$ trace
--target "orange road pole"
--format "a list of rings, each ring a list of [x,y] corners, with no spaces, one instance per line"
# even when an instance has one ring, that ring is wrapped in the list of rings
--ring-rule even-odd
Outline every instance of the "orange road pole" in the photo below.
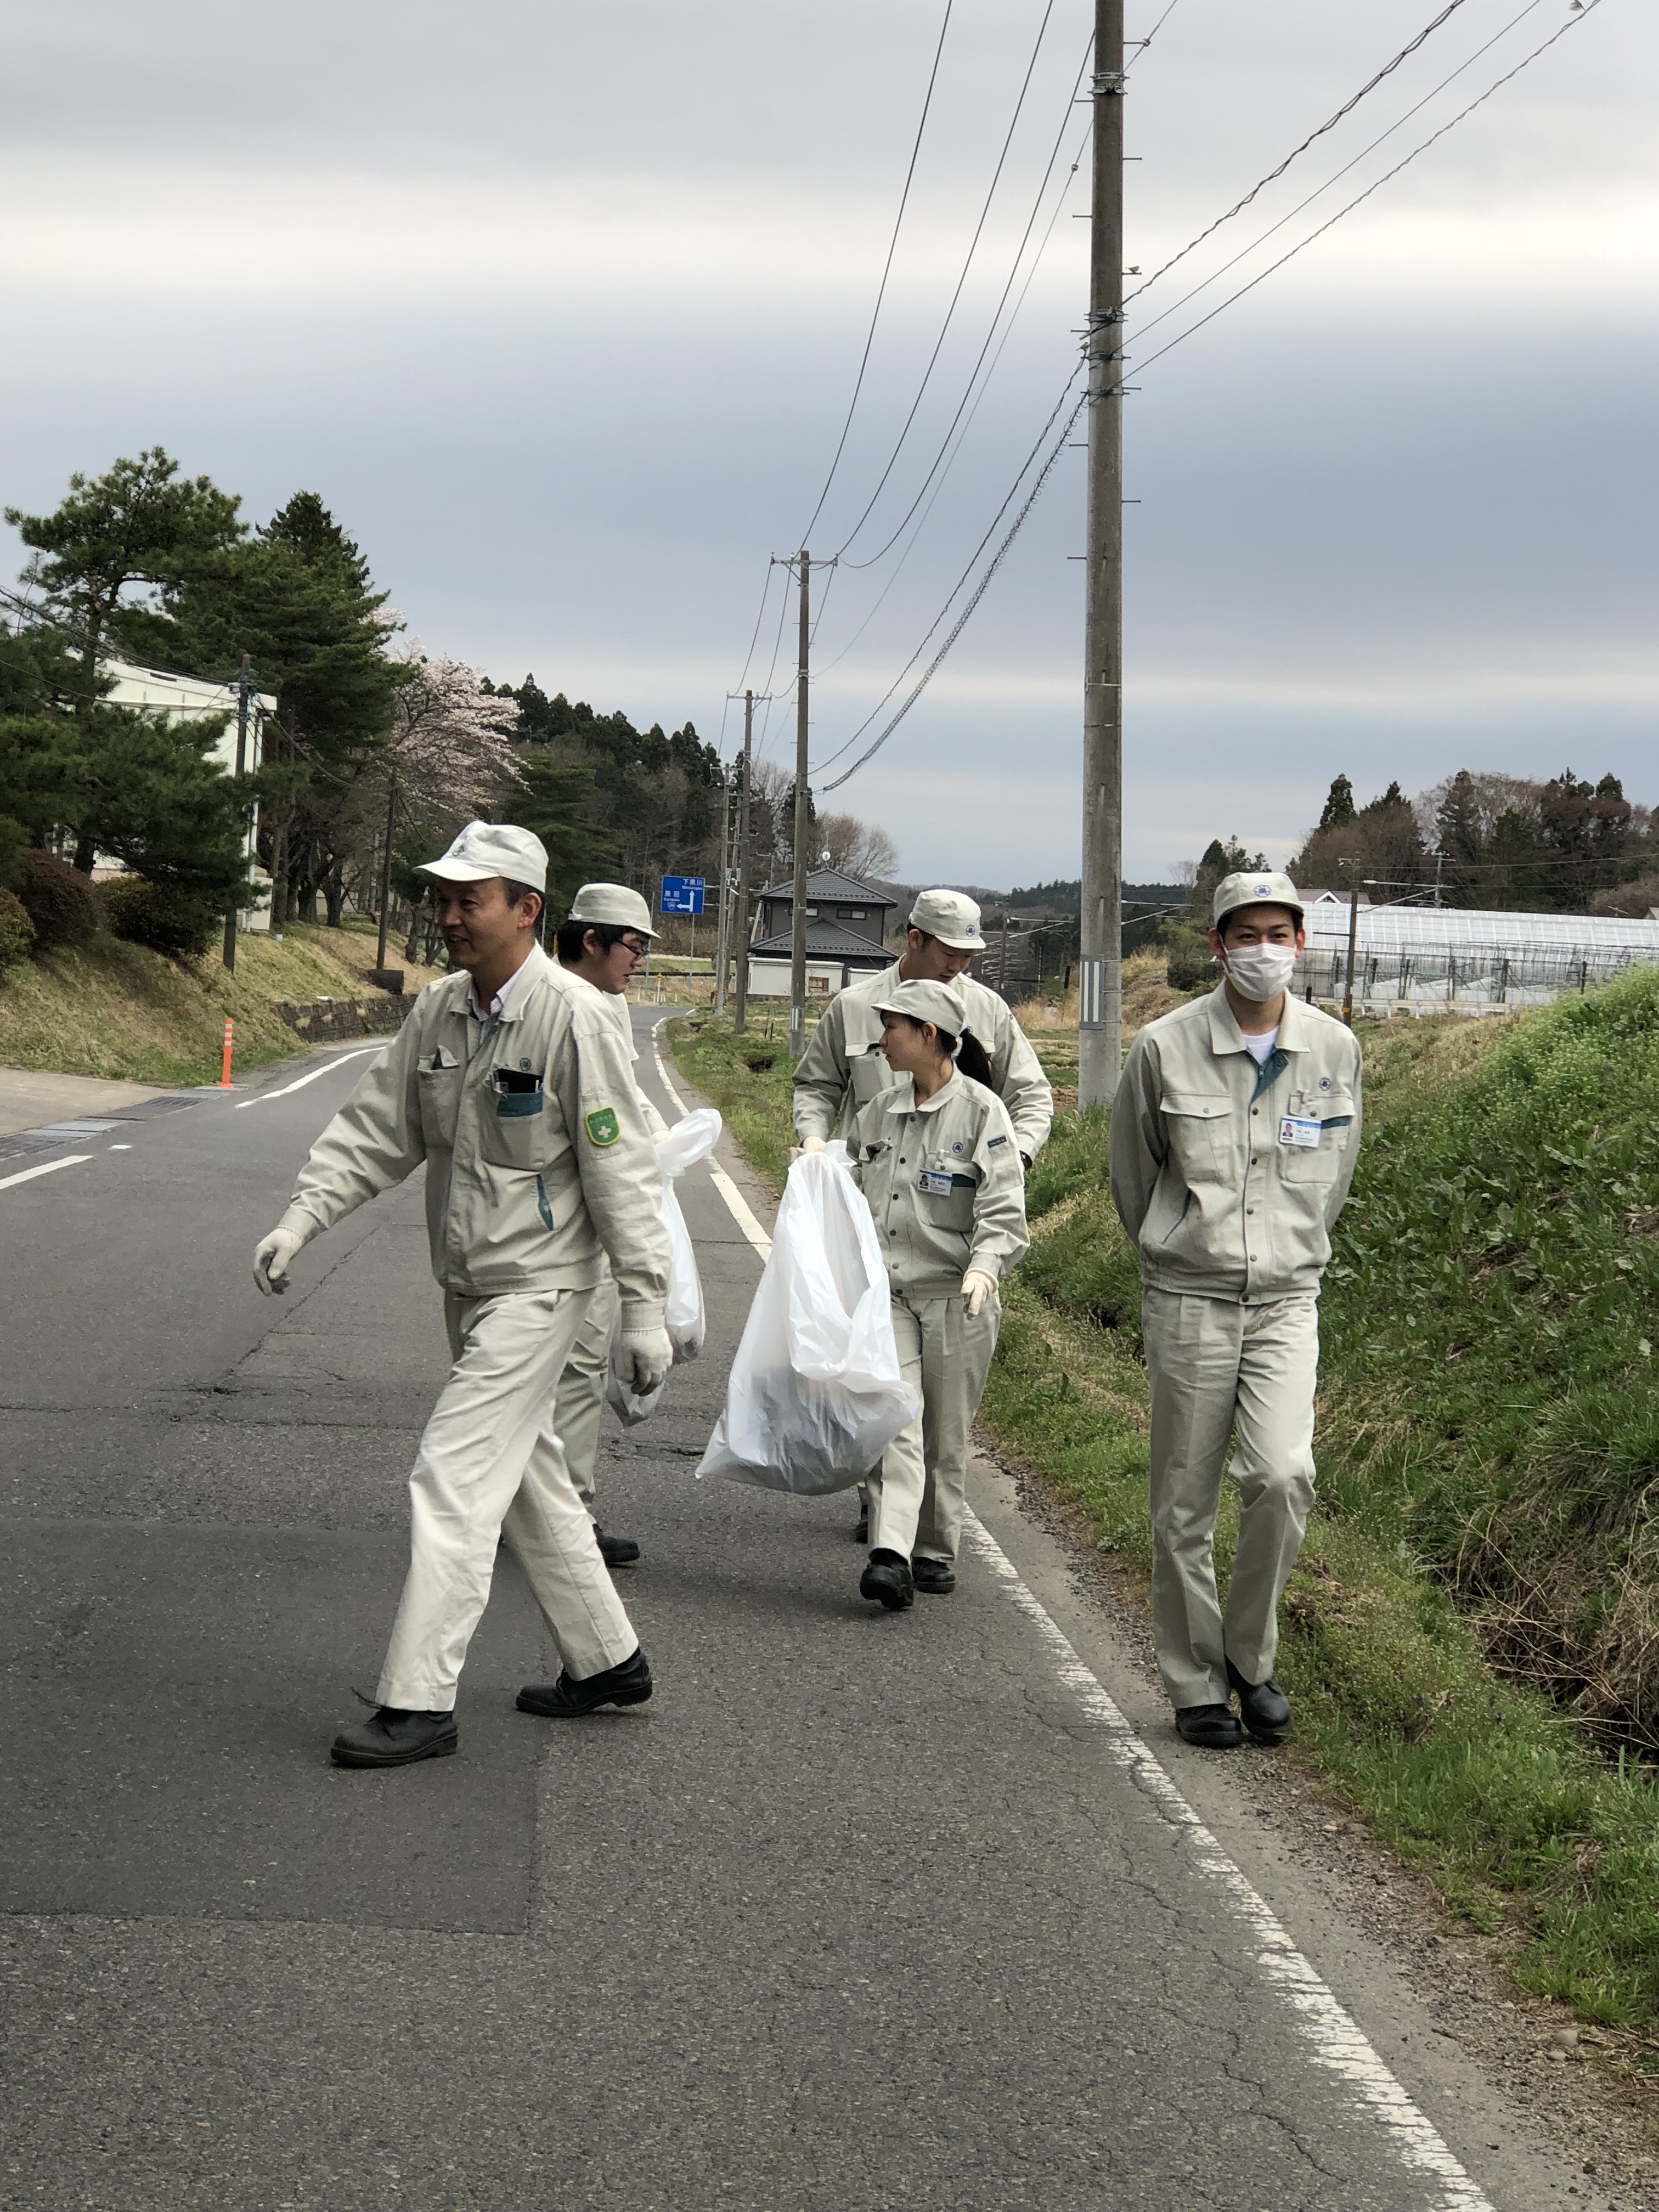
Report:
[[[222,1051],[222,1075],[218,1088],[232,1088],[231,1073],[234,1029],[234,1021],[227,1017],[224,1024]]]

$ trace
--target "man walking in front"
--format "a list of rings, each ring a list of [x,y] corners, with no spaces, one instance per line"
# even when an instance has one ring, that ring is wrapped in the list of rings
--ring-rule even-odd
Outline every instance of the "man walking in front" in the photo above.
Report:
[[[534,942],[548,863],[539,840],[519,828],[473,822],[425,872],[435,878],[438,918],[453,973],[423,991],[403,1027],[313,1146],[281,1224],[258,1247],[254,1275],[262,1291],[282,1291],[295,1253],[348,1212],[427,1163],[426,1209],[434,1272],[442,1287],[454,1364],[424,1431],[411,1478],[411,1558],[371,1719],[335,1738],[331,1756],[342,1766],[393,1766],[457,1750],[454,1695],[469,1641],[487,1601],[499,1537],[519,1558],[561,1656],[558,1680],[520,1691],[520,1709],[562,1718],[649,1698],[651,1672],[599,1552],[592,1521],[570,1480],[552,1418],[553,1394],[607,1258],[620,1294],[620,1358],[641,1394],[658,1387],[672,1359],[663,1318],[668,1261],[654,1154],[614,1019],[596,993],[560,970]]]
[[[1113,1203],[1141,1259],[1144,1342],[1151,1385],[1151,1500],[1154,1546],[1152,1620],[1156,1659],[1182,1737],[1206,1748],[1282,1741],[1291,1734],[1291,1707],[1273,1677],[1279,1598],[1300,1548],[1313,1496],[1318,1288],[1357,1160],[1361,1119],[1360,1051],[1348,1028],[1287,992],[1304,938],[1304,908],[1285,875],[1229,875],[1216,890],[1209,943],[1224,974],[1217,990],[1147,1024],[1131,1044],[1111,1113],[1110,1172]],[[1219,1605],[1212,1559],[1212,1533],[1230,1441],[1241,1498],[1239,1531],[1224,1612]]]

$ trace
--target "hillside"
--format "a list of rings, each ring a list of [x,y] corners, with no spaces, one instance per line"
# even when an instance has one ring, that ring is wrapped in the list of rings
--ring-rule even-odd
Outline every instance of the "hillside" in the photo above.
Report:
[[[50,953],[0,974],[0,1065],[181,1086],[217,1079],[223,1018],[234,1019],[238,1068],[261,1065],[307,1048],[272,1010],[275,1002],[375,996],[367,980],[378,943],[373,925],[357,923],[341,930],[291,925],[279,943],[259,934],[239,939],[235,973],[226,972],[216,952],[194,962],[176,962],[101,933],[84,950]],[[412,993],[440,970],[406,965],[405,988]]]

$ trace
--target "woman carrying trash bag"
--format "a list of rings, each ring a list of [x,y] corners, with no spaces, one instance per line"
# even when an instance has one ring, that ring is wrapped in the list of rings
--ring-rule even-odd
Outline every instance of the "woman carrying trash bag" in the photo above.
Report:
[[[860,1594],[892,1610],[911,1607],[915,1591],[944,1595],[955,1588],[954,1563],[964,1509],[968,1443],[1000,1328],[999,1282],[1028,1249],[1022,1164],[1006,1109],[991,1088],[986,1054],[967,1030],[963,1000],[942,981],[900,981],[878,1006],[884,1029],[879,1048],[899,1081],[859,1110],[848,1138],[853,1174],[870,1206],[890,1279],[894,1328],[902,1374],[921,1398],[922,1412],[896,1438],[870,1479],[870,1549]]]

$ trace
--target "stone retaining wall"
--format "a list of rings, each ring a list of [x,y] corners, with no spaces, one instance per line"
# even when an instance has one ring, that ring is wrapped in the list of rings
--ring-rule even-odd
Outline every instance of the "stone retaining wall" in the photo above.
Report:
[[[305,1004],[276,1002],[275,1012],[289,1028],[313,1043],[396,1033],[414,1003],[414,994],[398,996],[379,996],[368,1000],[319,999]]]

